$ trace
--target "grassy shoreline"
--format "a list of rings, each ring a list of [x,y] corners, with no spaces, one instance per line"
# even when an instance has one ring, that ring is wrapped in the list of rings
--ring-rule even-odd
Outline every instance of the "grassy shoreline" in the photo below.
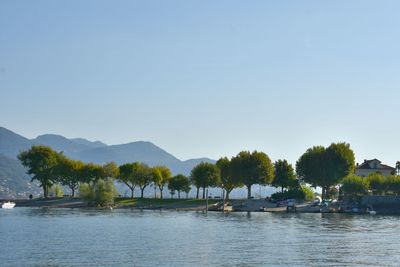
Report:
[[[141,209],[163,209],[186,210],[205,210],[206,206],[206,200],[202,199],[173,199],[133,198],[116,198],[113,208],[120,209],[126,208]],[[98,208],[96,207],[89,207],[79,198],[39,198],[30,200],[22,199],[12,200],[16,203],[16,207],[61,208]],[[208,204],[212,205],[222,200],[209,199]],[[98,207],[100,209],[104,208]]]

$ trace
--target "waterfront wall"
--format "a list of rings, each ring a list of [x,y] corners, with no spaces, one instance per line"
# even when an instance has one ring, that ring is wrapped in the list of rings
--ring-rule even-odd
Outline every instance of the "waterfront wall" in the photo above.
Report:
[[[371,205],[373,209],[379,211],[389,213],[400,213],[400,196],[364,196],[361,201],[362,206],[367,206]]]

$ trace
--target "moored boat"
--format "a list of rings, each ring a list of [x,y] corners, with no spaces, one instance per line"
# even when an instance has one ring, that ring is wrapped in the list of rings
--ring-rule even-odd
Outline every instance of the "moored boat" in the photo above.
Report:
[[[9,202],[5,202],[0,206],[4,209],[11,209],[15,207],[13,206],[17,205],[13,202],[7,201]]]

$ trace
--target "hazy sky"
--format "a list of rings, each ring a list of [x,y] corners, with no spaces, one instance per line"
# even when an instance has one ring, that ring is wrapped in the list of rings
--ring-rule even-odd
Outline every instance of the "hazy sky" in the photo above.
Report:
[[[186,1],[113,1],[73,1],[30,1],[0,0],[0,125],[30,138],[45,133],[55,133],[70,137],[81,137],[113,144],[142,140],[151,141],[181,159],[206,156],[213,158],[236,155],[240,150],[262,150],[273,159],[285,158],[294,163],[308,147],[340,141],[350,142],[358,161],[376,157],[391,165],[400,159],[400,124],[398,120],[400,96],[400,1]]]

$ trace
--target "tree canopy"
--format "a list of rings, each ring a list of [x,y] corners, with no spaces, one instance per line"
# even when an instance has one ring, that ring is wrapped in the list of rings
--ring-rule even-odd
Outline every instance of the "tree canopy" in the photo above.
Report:
[[[135,182],[139,187],[141,191],[141,198],[145,197],[144,196],[144,189],[151,183],[152,179],[152,171],[150,167],[146,164],[138,162],[134,162],[133,165],[134,173],[133,177]]]
[[[177,175],[172,177],[169,182],[168,187],[168,188],[171,192],[178,191],[178,198],[180,198],[180,192],[188,190],[189,187],[190,189],[190,183],[189,179],[185,176],[181,174],[179,174]]]
[[[239,181],[247,187],[248,191],[248,198],[251,198],[251,186],[255,184],[265,185],[269,184],[273,181],[274,175],[274,168],[272,163],[269,157],[265,153],[261,152],[255,151],[251,153],[248,151],[241,151],[237,156],[233,157],[231,161],[232,167],[232,173],[233,179]]]
[[[303,181],[310,184],[315,187],[318,186],[322,187],[322,194],[324,198],[327,190],[332,186],[336,185],[345,177],[354,172],[355,166],[355,158],[354,153],[351,149],[349,144],[343,143],[332,143],[327,149],[322,146],[315,146],[307,150],[296,163],[296,172]]]
[[[83,181],[85,177],[83,177],[84,173],[83,172],[84,164],[82,161],[72,160],[68,158],[64,157],[61,157],[58,162],[56,169],[58,180],[62,185],[67,186],[70,188],[71,192],[71,196],[74,197],[75,196],[75,192],[78,188],[80,182]]]
[[[101,175],[103,179],[111,178],[112,179],[116,179],[119,175],[119,168],[116,164],[115,162],[109,162],[103,165],[102,166],[102,175]]]
[[[201,163],[194,167],[191,172],[191,179],[192,183],[196,186],[197,190],[196,196],[198,199],[199,195],[199,188],[203,188],[203,200],[205,197],[205,188],[217,186],[220,182],[220,178],[219,171],[215,164],[213,164],[205,162],[201,162]]]
[[[272,183],[273,186],[282,188],[282,192],[287,188],[295,188],[299,187],[299,183],[293,168],[292,165],[287,162],[287,160],[279,160],[274,163],[274,168],[275,172],[274,175],[274,179]]]
[[[63,155],[46,146],[34,145],[29,150],[21,152],[18,156],[18,158],[21,162],[23,166],[27,168],[27,174],[32,175],[32,181],[35,180],[39,181],[41,187],[43,188],[44,196],[46,199],[48,196],[49,190],[52,185],[57,181],[57,176],[56,167],[60,159]]]
[[[171,178],[171,172],[169,168],[165,166],[156,166],[152,168],[152,180],[155,185],[159,188],[160,192],[160,197],[162,200],[163,196],[163,190],[166,184],[168,184]]]
[[[119,166],[119,174],[117,178],[118,180],[119,181],[125,184],[131,191],[131,198],[135,197],[134,196],[134,190],[136,186],[135,173],[135,168],[134,163],[126,163]]]
[[[231,161],[226,157],[222,157],[224,158],[220,158],[216,163],[216,167],[217,166],[220,172],[220,186],[226,191],[226,195],[225,198],[229,200],[229,195],[232,190],[238,187],[242,186],[241,180],[236,178],[238,177],[232,175],[232,168]]]

